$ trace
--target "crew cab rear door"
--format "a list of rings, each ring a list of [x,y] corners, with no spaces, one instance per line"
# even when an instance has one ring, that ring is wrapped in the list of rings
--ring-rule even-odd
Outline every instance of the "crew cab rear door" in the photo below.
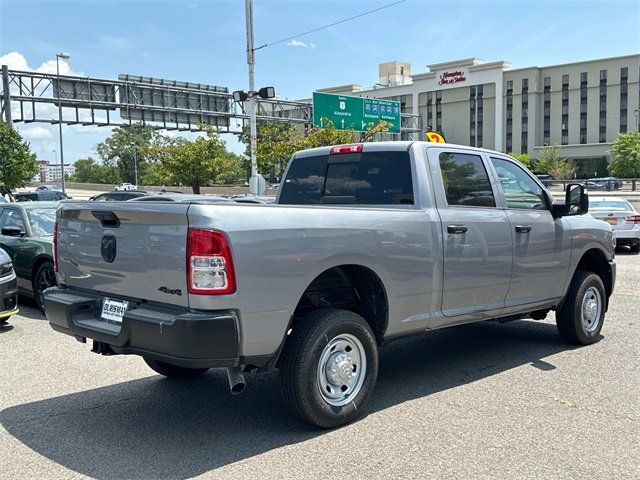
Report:
[[[491,184],[485,157],[477,151],[444,147],[431,147],[426,147],[437,208],[441,221],[444,253],[443,276],[442,309],[445,316],[452,317],[503,309],[509,286],[512,264],[512,239],[506,215],[503,209],[497,207],[495,186]]]
[[[132,297],[184,307],[189,305],[186,278],[186,248],[188,228],[187,212],[190,204],[179,203],[107,202],[89,202],[85,203],[63,203],[58,214],[58,273],[63,284],[96,292],[109,297]]]

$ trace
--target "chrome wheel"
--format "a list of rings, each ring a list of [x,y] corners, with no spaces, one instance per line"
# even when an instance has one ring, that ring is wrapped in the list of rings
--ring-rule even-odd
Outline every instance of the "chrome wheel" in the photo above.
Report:
[[[324,400],[332,406],[342,406],[352,401],[362,388],[366,374],[367,363],[365,350],[361,342],[355,336],[348,334],[341,334],[332,339],[325,347],[320,357],[317,372],[318,387]]]
[[[585,293],[582,301],[581,310],[581,315],[582,325],[585,331],[586,332],[591,333],[597,329],[600,321],[602,310],[602,302],[601,295],[598,289],[594,287],[589,287]]]

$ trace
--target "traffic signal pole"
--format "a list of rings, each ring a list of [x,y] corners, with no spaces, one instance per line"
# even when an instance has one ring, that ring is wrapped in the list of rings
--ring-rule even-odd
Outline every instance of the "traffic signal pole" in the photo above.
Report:
[[[252,0],[245,0],[246,20],[247,52],[247,59],[249,74],[249,94],[248,98],[249,106],[250,142],[251,176],[250,189],[252,194],[258,194],[258,185],[257,178],[258,172],[256,154],[257,133],[256,116],[255,87],[254,71],[255,57],[253,27],[253,4]]]

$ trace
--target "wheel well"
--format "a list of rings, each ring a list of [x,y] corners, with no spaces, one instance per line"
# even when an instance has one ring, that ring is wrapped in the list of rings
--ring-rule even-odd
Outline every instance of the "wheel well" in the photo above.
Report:
[[[332,307],[351,311],[363,317],[370,325],[375,335],[377,342],[381,344],[387,327],[388,319],[388,305],[386,293],[382,281],[371,269],[358,265],[343,265],[326,270],[314,279],[304,292],[295,309],[290,328],[295,328],[296,323],[307,314],[315,309]]]
[[[35,262],[34,263],[31,274],[32,282],[34,278],[37,271],[40,267],[43,264],[49,262],[49,263],[53,263],[53,259],[45,256],[40,256],[42,257],[37,258]]]
[[[596,249],[592,249],[585,252],[577,266],[576,271],[580,270],[595,273],[600,277],[604,285],[607,297],[608,298],[612,292],[612,274],[610,266],[605,255],[601,250]]]

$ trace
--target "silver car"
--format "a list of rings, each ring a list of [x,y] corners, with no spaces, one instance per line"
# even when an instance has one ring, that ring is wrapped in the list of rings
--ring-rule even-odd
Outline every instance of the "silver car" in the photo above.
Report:
[[[593,217],[604,221],[610,224],[617,238],[617,246],[630,246],[632,252],[640,252],[640,215],[626,199],[618,197],[589,197],[589,211]]]

